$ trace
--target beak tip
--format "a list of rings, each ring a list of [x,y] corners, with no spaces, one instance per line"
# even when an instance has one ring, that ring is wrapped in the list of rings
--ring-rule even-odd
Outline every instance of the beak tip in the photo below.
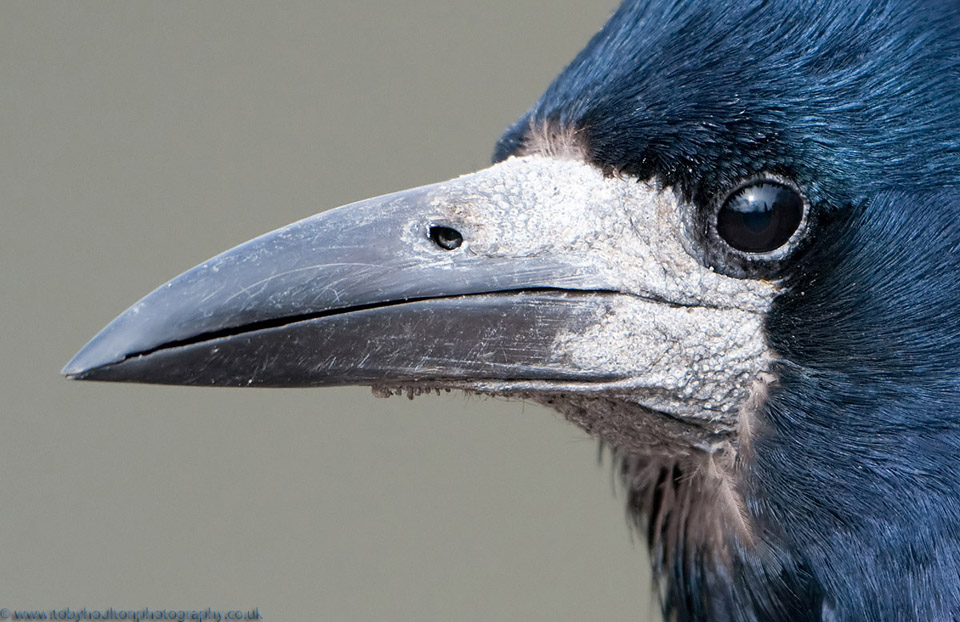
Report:
[[[70,380],[82,380],[88,377],[89,373],[100,365],[94,364],[90,364],[86,355],[86,347],[78,353],[61,369],[60,374]]]
[[[124,359],[123,354],[112,353],[108,340],[103,339],[103,332],[101,332],[72,357],[59,373],[71,380],[81,380],[94,379],[98,370]]]

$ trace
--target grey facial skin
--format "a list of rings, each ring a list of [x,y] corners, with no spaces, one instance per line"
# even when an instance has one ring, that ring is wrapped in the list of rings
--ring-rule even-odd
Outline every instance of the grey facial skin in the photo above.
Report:
[[[770,356],[761,334],[761,320],[777,291],[775,283],[726,277],[707,268],[688,251],[688,209],[673,192],[629,179],[611,178],[575,158],[534,155],[509,160],[459,179],[372,199],[314,216],[256,239],[205,262],[149,294],[106,327],[62,371],[74,379],[227,386],[324,386],[353,384],[416,388],[452,387],[491,393],[600,395],[715,431],[733,430],[755,380],[762,375]],[[437,244],[436,227],[455,230],[463,239],[458,245]]]

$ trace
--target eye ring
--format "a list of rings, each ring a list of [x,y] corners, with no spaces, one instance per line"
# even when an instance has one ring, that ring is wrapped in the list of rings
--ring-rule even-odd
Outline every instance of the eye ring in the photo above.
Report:
[[[809,202],[795,182],[778,174],[762,173],[743,180],[731,189],[719,194],[711,206],[701,213],[705,216],[700,222],[705,263],[720,272],[736,278],[776,278],[786,262],[796,256],[808,237],[813,217]]]
[[[806,214],[806,200],[795,186],[780,179],[761,177],[740,184],[725,196],[716,209],[712,223],[719,238],[737,252],[756,257],[768,256],[787,246],[801,228]]]

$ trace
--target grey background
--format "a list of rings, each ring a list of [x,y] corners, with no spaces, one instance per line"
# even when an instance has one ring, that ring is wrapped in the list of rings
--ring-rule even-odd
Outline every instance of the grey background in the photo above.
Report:
[[[500,132],[523,112],[609,15],[616,0],[356,2],[6,2],[0,4],[0,286],[3,320],[0,324],[0,608],[259,608],[265,620],[633,620],[653,618],[646,555],[629,528],[608,464],[598,466],[595,442],[551,412],[531,404],[452,396],[378,400],[366,389],[276,391],[193,389],[70,383],[57,374],[68,358],[113,317],[149,290],[220,250],[317,211],[377,194],[443,179],[483,167]]]

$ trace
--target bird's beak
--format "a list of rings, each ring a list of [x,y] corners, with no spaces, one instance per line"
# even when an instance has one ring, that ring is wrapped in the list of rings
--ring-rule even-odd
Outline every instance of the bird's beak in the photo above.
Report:
[[[612,374],[579,368],[555,356],[553,344],[561,332],[586,329],[603,303],[602,285],[588,266],[559,257],[497,253],[477,245],[477,227],[447,212],[452,203],[481,213],[505,197],[494,196],[494,175],[482,172],[453,182],[418,188],[364,201],[322,213],[252,240],[195,267],[154,291],[114,320],[65,366],[63,373],[75,379],[198,385],[312,386],[468,379],[610,379]],[[463,190],[487,193],[462,196]]]
[[[611,354],[598,355],[589,348],[591,341],[627,338],[627,333],[590,334],[607,319],[638,311],[640,325],[628,330],[664,330],[649,323],[672,313],[682,325],[690,313],[682,307],[702,302],[703,294],[663,281],[661,271],[634,273],[663,250],[642,228],[642,215],[621,212],[632,209],[600,173],[588,165],[540,157],[516,158],[459,179],[368,200],[310,217],[241,245],[195,267],[152,292],[109,324],[68,363],[62,373],[76,379],[192,385],[259,386],[399,385],[460,386],[492,390],[549,385],[607,385],[636,380],[643,360],[629,364]],[[652,193],[647,210],[664,209]],[[605,345],[613,353],[624,349],[620,342]],[[633,244],[638,231],[646,243]]]

